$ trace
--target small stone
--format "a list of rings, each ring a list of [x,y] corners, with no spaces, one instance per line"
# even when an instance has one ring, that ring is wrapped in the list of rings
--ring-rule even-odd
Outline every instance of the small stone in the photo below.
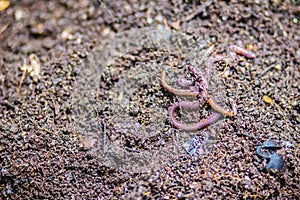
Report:
[[[228,19],[228,16],[222,16],[222,20],[225,21]]]
[[[44,25],[42,23],[38,23],[34,25],[33,25],[31,29],[30,29],[33,34],[43,34],[44,30]]]
[[[108,28],[104,28],[102,31],[103,36],[106,36],[110,34],[111,30]]]
[[[183,197],[183,193],[181,192],[180,192],[176,195],[178,199],[179,198],[182,198]]]
[[[81,38],[77,38],[76,41],[77,44],[81,44],[82,43],[82,39]]]
[[[10,1],[8,0],[0,0],[0,11],[2,11],[8,8],[10,4]]]
[[[272,99],[266,95],[263,96],[263,100],[265,103],[272,104],[273,103]]]
[[[253,44],[248,44],[247,47],[248,50],[253,50]]]
[[[21,20],[24,16],[24,12],[22,10],[18,9],[17,11],[16,9],[15,16],[16,21],[17,21]]]
[[[276,64],[275,67],[276,70],[281,70],[281,65],[280,64]]]
[[[156,21],[161,22],[163,21],[163,16],[161,15],[157,15],[155,18]]]
[[[63,39],[67,39],[70,40],[74,38],[74,36],[72,34],[72,28],[71,27],[67,27],[61,34],[61,36]]]
[[[148,24],[152,24],[153,22],[153,18],[149,17],[147,17],[147,22]]]
[[[298,23],[298,19],[297,18],[293,18],[293,23],[297,24]]]
[[[284,161],[282,156],[280,154],[274,153],[276,154],[272,154],[270,157],[270,161],[268,163],[266,168],[269,170],[278,170],[282,169],[284,165]]]
[[[267,11],[265,11],[264,15],[265,13],[265,16],[270,16],[270,13]]]

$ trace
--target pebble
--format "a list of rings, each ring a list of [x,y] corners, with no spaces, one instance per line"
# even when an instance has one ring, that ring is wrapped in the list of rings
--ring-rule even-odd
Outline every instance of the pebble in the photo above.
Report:
[[[2,11],[6,9],[10,6],[10,1],[8,0],[0,0],[0,11]]]
[[[157,15],[155,18],[156,21],[161,22],[163,21],[163,16],[161,15]]]
[[[265,141],[262,145],[257,147],[256,152],[260,157],[265,158],[269,160],[266,167],[268,171],[269,170],[279,170],[283,168],[284,164],[284,160],[281,154],[275,153],[276,150],[281,148],[283,148],[274,141],[270,140],[267,141]],[[262,149],[264,149],[268,152],[263,152]]]
[[[147,22],[148,24],[152,24],[153,22],[153,18],[149,17],[147,17]]]
[[[274,153],[276,154],[272,154],[266,168],[269,170],[278,170],[282,169],[284,165],[284,161],[282,156],[280,154]]]
[[[15,20],[17,21],[21,20],[24,16],[24,14],[23,10],[18,9],[17,11],[16,9],[15,16]]]
[[[263,100],[265,103],[272,104],[273,103],[272,99],[266,95],[263,96]]]

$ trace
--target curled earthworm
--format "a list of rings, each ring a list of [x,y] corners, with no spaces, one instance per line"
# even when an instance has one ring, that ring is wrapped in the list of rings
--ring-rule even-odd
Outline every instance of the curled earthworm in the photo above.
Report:
[[[178,89],[174,88],[167,84],[166,79],[166,73],[167,72],[163,71],[161,79],[161,84],[162,82],[163,87],[171,93],[176,94],[174,95],[185,96],[197,96],[199,93],[199,91],[195,91],[187,90]]]
[[[180,107],[186,107],[192,109],[196,109],[200,107],[205,103],[197,101],[192,102],[184,101],[180,101],[182,102],[177,102],[175,103],[171,106],[168,109],[169,117],[170,115],[171,124],[177,128],[181,129],[185,131],[196,131],[207,126],[216,122],[221,116],[221,114],[217,112],[216,112],[204,119],[203,119],[196,123],[190,124],[186,124],[178,122],[175,117],[175,110]]]
[[[166,73],[164,70],[161,78],[161,82],[164,88],[171,93],[181,96],[198,96],[199,100],[191,102],[185,101],[176,102],[168,108],[168,113],[170,117],[171,124],[176,127],[183,130],[188,131],[195,131],[205,127],[216,122],[222,115],[229,116],[235,116],[237,113],[237,107],[235,102],[231,98],[230,101],[232,110],[224,108],[215,101],[213,97],[208,95],[208,85],[204,75],[200,72],[198,68],[189,65],[189,70],[194,77],[195,77],[195,81],[188,80],[184,79],[178,81],[178,85],[184,87],[191,87],[188,89],[178,89],[174,88],[167,84],[166,79]],[[204,119],[203,119],[196,123],[190,124],[186,124],[178,122],[175,117],[175,112],[177,108],[184,107],[191,109],[197,109],[204,105],[206,101],[216,112]],[[255,54],[241,47],[234,45],[230,45],[229,49],[235,52],[229,52],[229,57],[218,55],[211,56],[208,60],[206,64],[206,70],[205,75],[209,76],[210,73],[209,68],[216,62],[222,61],[226,62],[226,68],[228,64],[233,66],[237,65],[237,61],[236,54],[240,54],[248,58],[254,58],[257,56]],[[206,52],[206,57],[213,52],[214,47],[212,45]],[[200,60],[203,61],[204,57]],[[192,85],[194,82],[194,86]]]

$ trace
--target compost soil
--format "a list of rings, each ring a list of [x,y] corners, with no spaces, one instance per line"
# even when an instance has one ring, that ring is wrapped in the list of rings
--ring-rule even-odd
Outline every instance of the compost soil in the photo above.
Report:
[[[2,199],[300,199],[300,149],[300,93],[299,89],[300,71],[300,6],[298,1],[219,1],[215,0],[201,1],[89,1],[85,0],[73,1],[60,0],[46,1],[10,1],[8,8],[1,5],[0,18],[0,147],[1,171],[0,186]],[[224,107],[230,106],[228,98],[232,98],[237,102],[237,116],[223,118],[216,123],[196,132],[188,133],[172,126],[169,120],[167,110],[175,102],[182,100],[193,100],[171,94],[161,84],[161,73],[166,70],[168,83],[176,88],[179,78],[192,78],[188,70],[189,65],[197,66],[202,71],[210,70],[207,76],[209,92]],[[267,160],[258,156],[255,149],[268,139],[274,141],[282,146],[277,152],[284,158],[284,167],[279,170],[266,170]],[[207,55],[209,47],[214,46],[212,54],[229,55],[229,45],[240,45],[257,55],[253,60],[237,54],[237,65],[231,65],[227,62],[218,62],[211,66],[205,65],[211,55]],[[207,104],[198,111],[184,110],[176,113],[176,118],[187,123],[195,122],[213,112]],[[196,136],[207,142],[194,154],[188,154],[183,147]]]

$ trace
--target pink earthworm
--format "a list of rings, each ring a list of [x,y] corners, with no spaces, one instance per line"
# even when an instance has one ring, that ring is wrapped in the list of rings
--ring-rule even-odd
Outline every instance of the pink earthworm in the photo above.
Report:
[[[206,65],[205,63],[206,69],[206,75],[207,77],[210,75],[210,71],[211,65],[212,67],[214,63],[222,61],[223,62],[227,63],[231,66],[236,66],[237,64],[236,59],[237,61],[236,55],[234,53],[230,53],[230,56],[229,57],[221,55],[214,55],[210,57],[207,61]]]
[[[186,124],[178,122],[175,117],[175,110],[180,107],[186,107],[192,109],[196,109],[203,105],[205,102],[206,101],[201,102],[197,101],[192,102],[182,101],[181,102],[177,102],[168,108],[168,112],[170,117],[171,123],[174,126],[179,129],[190,132],[192,131],[196,131],[198,130],[214,123],[221,117],[221,114],[217,112],[216,112],[204,119],[203,119],[196,123],[190,124]]]
[[[178,85],[184,87],[190,87],[190,89],[178,89],[174,88],[167,84],[166,79],[166,73],[167,72],[163,71],[161,79],[162,84],[165,89],[171,93],[181,96],[198,96],[199,100],[191,102],[185,101],[176,102],[168,108],[168,112],[170,119],[172,125],[177,128],[181,129],[185,131],[196,131],[207,126],[214,123],[220,119],[222,115],[229,116],[235,116],[237,113],[237,107],[235,102],[231,98],[230,101],[232,110],[227,109],[218,104],[208,93],[208,85],[206,79],[199,69],[190,65],[189,69],[191,73],[195,78],[195,81],[187,80],[186,79],[178,80]],[[203,106],[206,102],[213,108],[215,112],[206,118],[201,120],[197,123],[187,124],[178,122],[175,117],[175,112],[177,108],[183,107],[188,108],[193,110],[198,109]],[[237,65],[237,59],[236,54],[240,54],[248,58],[254,58],[257,56],[255,54],[241,47],[234,45],[229,47],[230,50],[233,50],[228,53],[231,54],[227,57],[221,55],[217,55],[211,56],[208,60],[206,64],[206,77],[209,76],[210,72],[209,68],[216,62],[222,61],[229,65],[233,66]],[[206,52],[211,53],[213,49],[213,46]],[[194,81],[195,83],[194,87],[193,85]]]
[[[253,53],[241,47],[234,45],[232,45],[228,48],[231,49],[238,54],[242,55],[248,58],[251,58],[252,59],[256,57],[257,56]]]
[[[203,75],[197,68],[190,66],[189,69],[195,77],[196,78],[196,82],[197,82],[196,86],[198,86],[198,90],[201,91],[199,97],[199,101],[202,102],[206,100],[208,95],[208,85],[206,80]]]
[[[199,95],[199,91],[195,91],[187,90],[178,89],[174,88],[167,84],[166,79],[166,73],[167,72],[163,71],[161,79],[161,84],[162,82],[163,87],[171,93],[176,94],[174,95],[185,96],[195,96]]]

